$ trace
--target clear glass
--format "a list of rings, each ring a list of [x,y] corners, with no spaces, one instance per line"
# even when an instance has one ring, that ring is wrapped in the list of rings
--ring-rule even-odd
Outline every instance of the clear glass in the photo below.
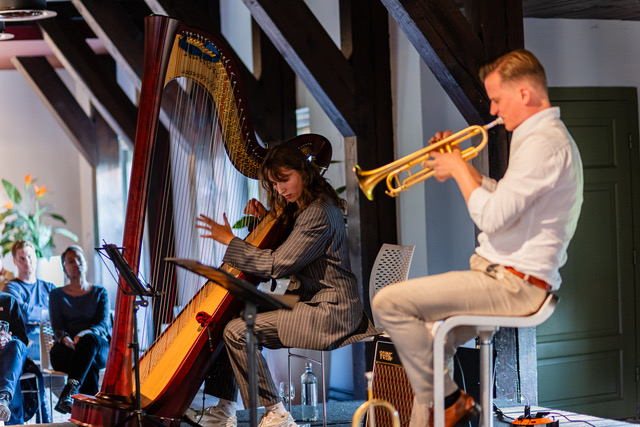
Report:
[[[302,421],[318,421],[318,405],[317,382],[317,378],[312,371],[312,363],[306,363],[306,370],[301,377],[301,401],[302,415],[301,417]]]
[[[280,397],[285,405],[289,403],[289,401],[294,399],[295,397],[295,388],[293,384],[290,385],[290,388],[288,392],[287,391],[286,383],[284,382],[280,382],[278,391]]]

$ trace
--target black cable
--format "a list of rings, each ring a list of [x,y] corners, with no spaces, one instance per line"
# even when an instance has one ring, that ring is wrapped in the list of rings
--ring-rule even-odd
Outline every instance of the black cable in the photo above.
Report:
[[[569,419],[566,415],[556,412],[549,412],[546,414],[551,415],[555,415],[559,416],[563,418],[568,422],[581,422],[593,427],[595,427],[595,425],[587,421],[583,420],[575,420]]]

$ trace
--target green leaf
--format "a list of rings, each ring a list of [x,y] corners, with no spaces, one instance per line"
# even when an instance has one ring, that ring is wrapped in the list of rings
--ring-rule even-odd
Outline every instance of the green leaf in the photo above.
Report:
[[[335,189],[337,194],[339,195],[343,193],[346,189],[346,186],[343,186],[339,187]]]
[[[2,182],[6,192],[9,198],[12,202],[14,205],[19,204],[21,203],[22,199],[22,197],[20,193],[14,185],[7,181],[8,180],[3,179]]]
[[[233,224],[232,229],[240,229],[252,226],[259,222],[259,219],[253,216],[245,216],[241,218],[237,222]]]
[[[53,213],[49,214],[51,217],[65,224],[67,224],[67,222],[61,215]]]
[[[4,220],[11,215],[15,213],[16,212],[12,209],[10,210],[8,210],[0,214],[0,222]]]
[[[54,228],[54,233],[62,235],[76,242],[78,241],[78,239],[77,235],[70,231],[66,229],[62,228]]]

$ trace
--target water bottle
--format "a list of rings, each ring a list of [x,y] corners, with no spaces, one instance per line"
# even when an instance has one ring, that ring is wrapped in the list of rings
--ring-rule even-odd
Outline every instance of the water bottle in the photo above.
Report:
[[[301,389],[302,421],[318,421],[318,405],[317,382],[317,378],[312,371],[312,363],[306,363],[306,369],[301,378]]]

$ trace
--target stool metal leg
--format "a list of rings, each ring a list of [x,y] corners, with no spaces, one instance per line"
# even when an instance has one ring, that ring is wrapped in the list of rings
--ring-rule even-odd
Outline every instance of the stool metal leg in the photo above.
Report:
[[[322,380],[322,385],[323,407],[323,427],[326,427],[327,423],[327,403],[326,394],[325,371],[325,352],[321,350],[321,364],[320,364]]]
[[[480,345],[480,397],[482,410],[480,427],[493,427],[493,371],[492,373],[493,346],[492,339],[498,328],[490,327],[485,328],[478,328],[479,341]]]

